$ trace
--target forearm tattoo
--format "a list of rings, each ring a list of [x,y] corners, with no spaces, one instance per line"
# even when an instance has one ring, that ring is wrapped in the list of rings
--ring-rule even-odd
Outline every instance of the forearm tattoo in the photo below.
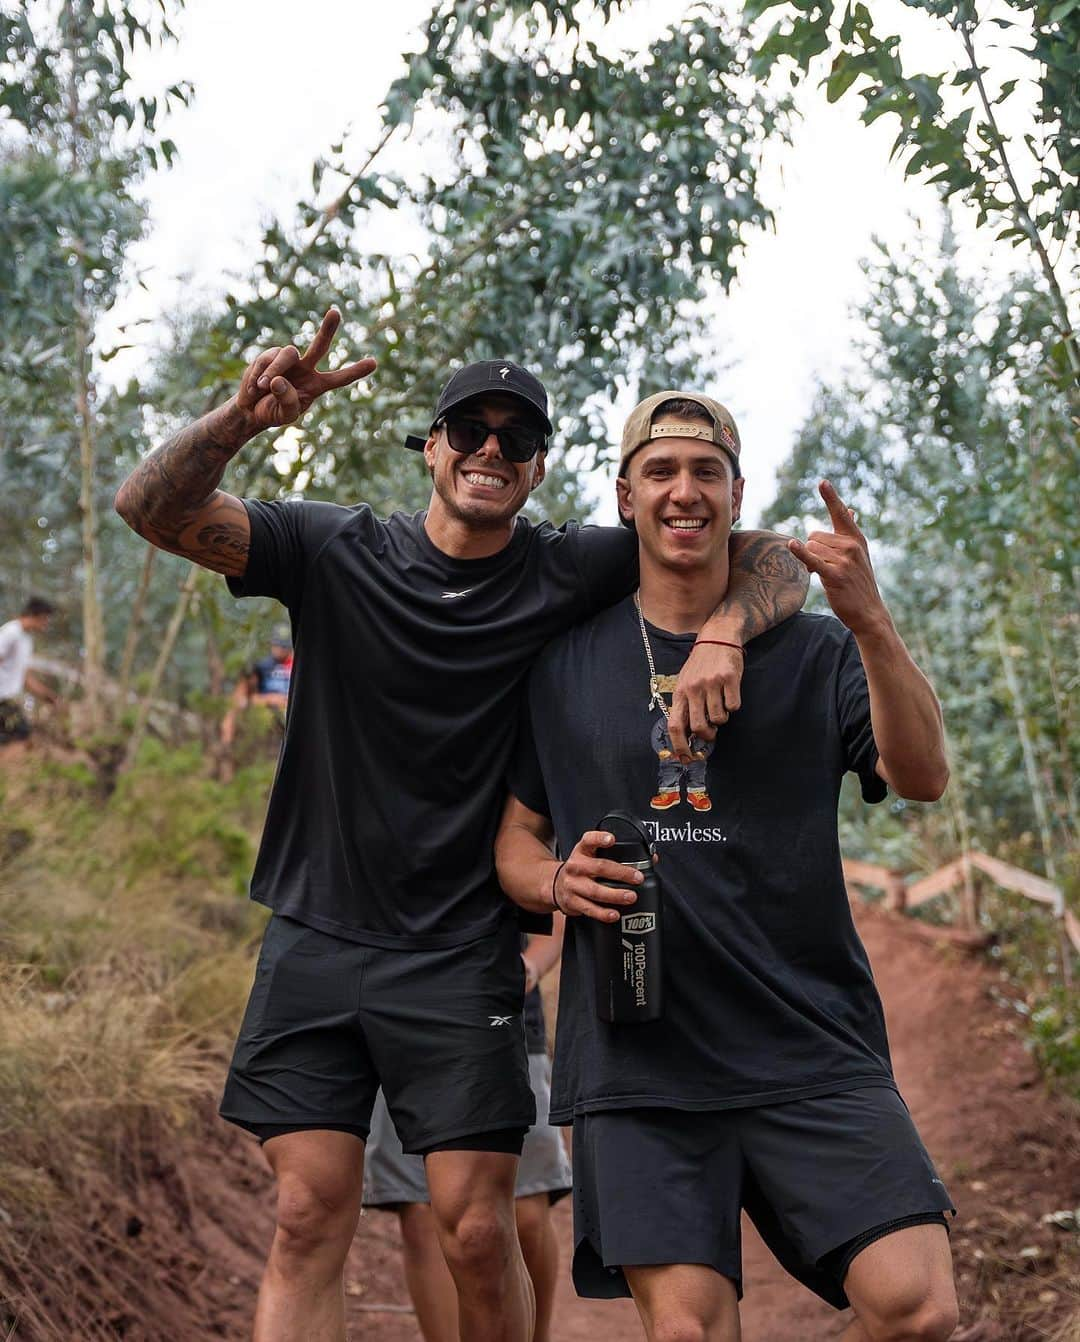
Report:
[[[772,532],[755,532],[739,535],[731,555],[731,577],[726,597],[720,609],[741,619],[741,642],[747,642],[799,611],[804,604],[809,585],[809,573],[788,550],[786,539]]]
[[[217,488],[228,462],[242,443],[224,444],[211,416],[206,416],[181,430],[142,461],[123,484],[116,498],[116,509],[131,528],[155,546],[183,556],[211,570],[228,575],[242,575],[246,567],[250,535],[248,517],[241,501]]]

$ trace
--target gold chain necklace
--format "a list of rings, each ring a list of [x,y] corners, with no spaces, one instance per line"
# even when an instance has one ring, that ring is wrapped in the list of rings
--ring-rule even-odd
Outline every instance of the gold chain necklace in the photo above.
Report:
[[[669,710],[661,694],[658,675],[656,669],[653,654],[642,611],[638,592],[634,593],[633,600],[637,615],[650,676],[649,680],[650,696],[648,703],[648,708],[658,707],[667,721],[669,714]]]

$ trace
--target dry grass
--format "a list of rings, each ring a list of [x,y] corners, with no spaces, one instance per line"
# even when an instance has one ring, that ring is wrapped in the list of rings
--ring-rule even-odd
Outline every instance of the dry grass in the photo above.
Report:
[[[250,861],[250,838],[229,816],[240,815],[253,829],[258,820],[190,765],[152,765],[107,801],[81,771],[32,760],[1,778],[0,840],[7,836],[0,908],[0,1337],[29,1341],[144,1337],[145,1320],[176,1322],[172,1337],[205,1337],[209,1332],[193,1282],[199,1271],[181,1249],[148,1265],[136,1213],[169,1182],[167,1154],[183,1129],[199,1127],[220,1087],[228,1044],[250,983],[253,948],[263,917],[237,890],[236,869]],[[182,1223],[185,1189],[169,1187],[165,1203]]]

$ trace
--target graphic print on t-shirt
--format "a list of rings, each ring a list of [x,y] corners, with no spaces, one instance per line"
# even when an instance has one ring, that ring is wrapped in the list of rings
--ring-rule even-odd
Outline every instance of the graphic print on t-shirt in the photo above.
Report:
[[[683,764],[675,754],[668,730],[666,713],[656,710],[650,738],[651,749],[658,759],[658,770],[656,790],[649,803],[652,810],[665,811],[677,806],[683,801],[683,790],[685,785],[685,802],[697,812],[703,813],[712,810],[712,803],[708,794],[707,773],[707,762],[716,742],[701,741],[696,735],[690,737],[691,763]],[[676,676],[656,676],[657,691],[669,701],[675,686]]]

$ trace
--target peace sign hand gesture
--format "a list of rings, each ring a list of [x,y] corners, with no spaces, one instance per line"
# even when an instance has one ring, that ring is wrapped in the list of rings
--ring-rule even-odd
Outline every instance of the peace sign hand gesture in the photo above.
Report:
[[[840,620],[857,636],[876,627],[890,617],[878,590],[870,559],[867,541],[855,521],[853,512],[846,507],[829,481],[821,481],[819,492],[828,510],[833,532],[814,531],[805,542],[793,539],[787,544],[791,553],[820,578],[831,608]]]
[[[258,355],[245,371],[236,398],[237,405],[251,420],[259,430],[286,425],[295,421],[325,392],[346,386],[370,374],[376,366],[374,358],[365,358],[332,371],[320,372],[316,366],[327,354],[341,320],[341,313],[332,307],[325,314],[319,329],[307,351],[302,356],[294,345],[272,348]]]

